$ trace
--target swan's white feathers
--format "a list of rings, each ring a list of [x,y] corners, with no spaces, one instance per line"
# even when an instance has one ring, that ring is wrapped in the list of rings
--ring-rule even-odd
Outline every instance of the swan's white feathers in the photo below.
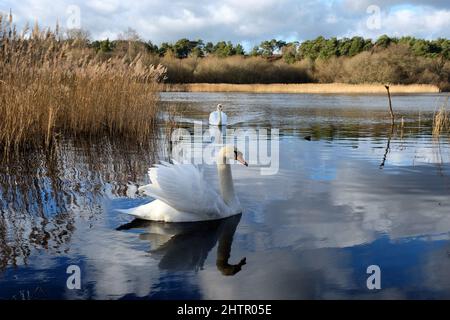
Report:
[[[150,184],[139,188],[145,194],[161,201],[173,208],[181,212],[192,213],[204,219],[210,219],[219,218],[222,214],[227,214],[230,210],[223,200],[218,194],[205,180],[201,171],[195,166],[191,164],[170,164],[166,162],[161,165],[157,165],[149,169]]]
[[[227,115],[222,111],[214,111],[215,112],[211,112],[209,118],[209,123],[212,125],[226,125],[227,123]],[[222,117],[222,122],[220,123],[219,124],[220,120],[219,113],[220,112]]]
[[[221,187],[221,196],[206,181],[201,170],[193,164],[182,164],[175,161],[171,164],[163,161],[149,169],[148,173],[151,183],[147,185],[140,187],[139,191],[156,199],[148,203],[134,208],[118,210],[141,219],[157,221],[174,222],[200,221],[218,219],[237,214],[242,212],[238,199],[234,193],[230,164],[223,166],[218,166],[219,179]],[[226,146],[221,148],[217,156],[217,162],[227,158],[232,159],[235,155],[235,148],[232,146]]]

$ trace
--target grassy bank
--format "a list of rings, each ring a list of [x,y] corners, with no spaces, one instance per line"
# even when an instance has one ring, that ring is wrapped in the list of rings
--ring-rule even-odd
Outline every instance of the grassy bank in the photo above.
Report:
[[[5,21],[0,19],[0,148],[4,156],[13,150],[26,149],[38,146],[48,147],[60,136],[99,136],[107,134],[116,137],[144,141],[152,134],[158,110],[157,105],[160,87],[159,80],[164,76],[165,68],[161,66],[144,65],[139,55],[131,59],[113,57],[107,60],[100,59],[93,50],[84,47],[75,39],[64,39],[57,31],[40,31],[37,25],[32,31],[26,30],[19,34],[13,25],[11,19]]]
[[[233,84],[221,83],[217,84],[213,83],[194,83],[192,84],[166,84],[164,90],[170,92],[238,92],[261,93],[299,93],[322,94],[385,94],[386,90],[383,84],[354,84],[332,83],[313,83],[291,84]],[[435,93],[439,92],[439,88],[435,85],[421,84],[412,84],[410,85],[391,85],[390,88],[391,93]]]

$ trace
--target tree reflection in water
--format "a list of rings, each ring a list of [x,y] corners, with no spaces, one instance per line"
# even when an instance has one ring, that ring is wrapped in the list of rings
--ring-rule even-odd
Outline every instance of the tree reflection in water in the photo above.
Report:
[[[80,139],[67,141],[59,144],[50,152],[33,152],[23,153],[2,161],[0,167],[0,272],[9,265],[14,266],[25,265],[33,250],[42,249],[58,253],[68,252],[70,239],[75,229],[77,219],[89,220],[95,219],[102,206],[100,199],[107,195],[122,196],[126,194],[129,184],[136,184],[138,179],[144,177],[147,166],[155,160],[156,144],[152,143],[145,147],[113,142],[106,138],[94,142]]]

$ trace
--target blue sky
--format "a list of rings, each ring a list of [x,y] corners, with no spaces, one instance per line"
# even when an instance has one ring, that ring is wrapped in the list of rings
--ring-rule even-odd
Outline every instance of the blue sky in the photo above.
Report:
[[[385,34],[396,36],[409,35],[425,38],[450,37],[450,1],[438,0],[425,1],[415,0],[406,1],[398,0],[360,0],[313,1],[277,0],[213,0],[209,1],[179,0],[170,1],[162,0],[125,1],[117,0],[20,0],[0,0],[0,11],[7,12],[12,9],[15,21],[21,28],[27,20],[31,25],[37,19],[42,26],[54,26],[57,19],[62,27],[78,26],[90,32],[92,38],[96,39],[115,38],[128,27],[136,30],[142,39],[159,44],[164,41],[174,41],[183,37],[194,39],[200,38],[209,41],[229,40],[242,43],[247,48],[265,39],[275,38],[289,41],[311,39],[320,35],[341,37],[359,35],[372,38]]]

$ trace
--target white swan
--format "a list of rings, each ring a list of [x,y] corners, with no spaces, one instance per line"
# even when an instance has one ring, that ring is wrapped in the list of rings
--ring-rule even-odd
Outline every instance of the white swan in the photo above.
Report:
[[[220,195],[210,186],[204,178],[202,172],[195,166],[191,164],[182,164],[178,163],[172,164],[165,162],[149,169],[150,184],[140,187],[139,191],[157,199],[149,203],[133,208],[119,211],[129,214],[141,219],[157,221],[172,222],[202,221],[219,219],[238,214],[242,212],[239,200],[235,194],[230,164],[227,160],[234,159],[247,166],[247,162],[243,158],[242,153],[232,146],[223,146],[218,153],[216,158],[220,187]]]
[[[223,108],[221,104],[218,104],[217,107],[217,111],[211,112],[209,118],[209,124],[211,125],[222,126],[226,126],[227,124],[227,116],[223,111],[222,112]]]

